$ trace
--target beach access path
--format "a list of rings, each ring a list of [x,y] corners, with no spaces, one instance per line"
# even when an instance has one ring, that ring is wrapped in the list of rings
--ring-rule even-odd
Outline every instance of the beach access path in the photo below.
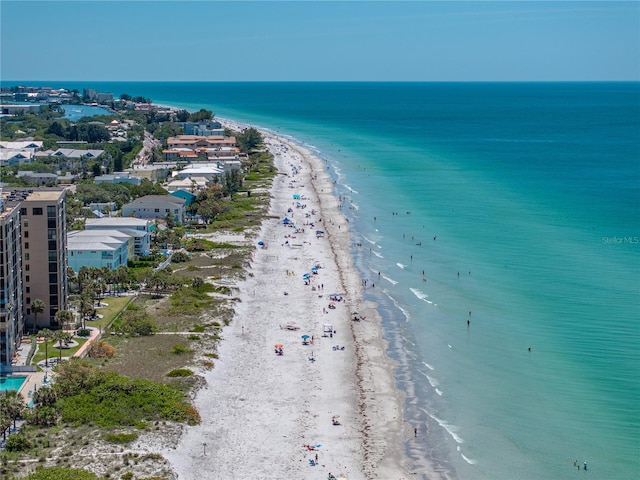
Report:
[[[395,387],[392,364],[386,355],[375,306],[362,303],[361,279],[352,264],[348,222],[340,212],[338,200],[332,193],[332,183],[321,160],[302,148],[279,138],[267,135],[264,142],[273,154],[279,174],[274,178],[269,216],[264,221],[257,239],[265,244],[255,250],[247,279],[240,284],[240,297],[232,324],[225,328],[214,370],[199,372],[206,378],[206,386],[198,392],[194,402],[202,417],[201,425],[185,428],[177,445],[163,452],[180,478],[185,480],[211,478],[256,479],[269,478],[326,479],[328,473],[351,480],[378,478],[389,480],[411,478],[403,469],[405,462],[401,449],[410,429],[402,420],[402,397]],[[351,321],[355,310],[367,318],[362,321]],[[333,334],[324,333],[324,324],[332,324]],[[276,344],[282,344],[283,355],[276,354]],[[331,294],[338,294],[342,301],[330,301]],[[292,221],[289,226],[281,221],[286,217]],[[305,346],[302,335],[309,335]],[[326,235],[315,235],[321,229]]]

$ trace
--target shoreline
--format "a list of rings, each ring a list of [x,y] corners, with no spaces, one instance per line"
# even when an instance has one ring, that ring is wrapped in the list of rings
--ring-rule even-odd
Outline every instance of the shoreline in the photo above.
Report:
[[[207,473],[234,478],[270,478],[294,474],[295,478],[325,478],[330,473],[350,479],[365,478],[404,479],[413,476],[407,471],[408,457],[403,453],[402,444],[410,438],[410,429],[403,421],[403,393],[395,386],[394,363],[386,354],[387,345],[382,337],[381,320],[373,303],[364,301],[359,272],[355,269],[350,249],[352,241],[348,220],[339,210],[339,203],[323,161],[301,146],[261,129],[278,171],[272,185],[269,214],[261,224],[259,238],[266,246],[255,251],[247,279],[240,284],[240,297],[233,322],[225,330],[216,369],[203,373],[208,385],[196,392],[195,405],[202,415],[202,425],[185,428],[176,447],[164,453],[181,479],[197,478]],[[323,265],[305,286],[300,275],[315,264]],[[297,224],[297,230],[284,227],[280,220],[288,213]],[[323,323],[332,323],[336,336],[322,337]],[[327,297],[333,292],[343,294],[344,302],[328,302]],[[315,343],[304,346],[299,339],[302,333],[312,336]],[[282,357],[274,355],[274,343],[283,343],[285,352]],[[288,331],[282,326],[291,320],[300,330]],[[245,128],[229,120],[219,119],[226,127]],[[358,323],[350,319],[355,311],[366,318]],[[316,238],[315,229],[323,229],[327,236]],[[293,201],[293,193],[301,196],[302,200]],[[332,425],[332,417],[338,418],[339,425]],[[346,347],[335,351],[334,346]]]

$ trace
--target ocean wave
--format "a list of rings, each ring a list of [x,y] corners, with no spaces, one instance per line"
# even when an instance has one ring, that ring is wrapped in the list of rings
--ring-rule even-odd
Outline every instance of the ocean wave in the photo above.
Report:
[[[408,266],[406,264],[398,263],[396,263],[397,266],[402,269],[404,269]]]
[[[471,459],[467,457],[461,452],[461,449],[458,445],[457,450],[463,459],[468,463],[472,465],[474,465],[478,462],[475,460]]]
[[[385,275],[381,275],[383,279],[387,280],[387,281],[393,285],[399,284],[398,283],[398,281],[394,280],[391,278]]]
[[[351,192],[356,194],[360,193],[358,191],[354,189],[349,185],[345,183],[342,183],[343,187],[350,191]]]
[[[362,235],[362,238],[367,242],[373,245],[376,245],[376,241],[373,240],[364,235]]]
[[[434,371],[435,369],[434,367],[429,364],[425,362],[422,362],[423,365],[426,366],[429,370]]]
[[[440,396],[444,395],[443,394],[443,392],[437,388],[435,388],[435,392]]]
[[[428,300],[427,301],[428,295],[426,293],[421,291],[421,290],[414,288],[410,288],[410,290],[418,299],[423,301],[429,304],[433,304],[434,303]]]
[[[439,381],[435,378],[428,375],[425,375],[428,380],[430,385],[434,388],[436,388],[438,385],[439,387]]]
[[[409,312],[399,304],[395,298],[389,294],[389,292],[385,289],[383,292],[391,301],[398,310],[400,310],[405,317],[407,322],[410,321],[411,316]]]
[[[459,444],[464,443],[464,439],[457,434],[458,427],[450,424],[425,410],[423,410],[426,414],[434,420],[441,427]]]

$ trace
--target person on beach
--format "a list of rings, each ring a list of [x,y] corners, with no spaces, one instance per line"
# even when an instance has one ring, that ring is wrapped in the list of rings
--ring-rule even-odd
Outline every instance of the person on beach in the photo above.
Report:
[[[414,427],[414,438],[417,437],[417,427]]]

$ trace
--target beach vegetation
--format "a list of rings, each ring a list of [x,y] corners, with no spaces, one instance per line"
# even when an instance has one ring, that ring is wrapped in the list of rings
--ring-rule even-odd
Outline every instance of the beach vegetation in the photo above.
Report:
[[[181,355],[183,354],[192,352],[192,350],[185,346],[181,344],[174,344],[172,348],[172,353],[176,355]]]
[[[169,377],[186,377],[191,376],[195,373],[191,370],[186,368],[181,368],[179,369],[174,369],[167,373],[168,378]]]
[[[93,473],[85,470],[66,467],[46,467],[38,466],[35,471],[26,477],[26,480],[96,480],[99,478]]]
[[[127,308],[112,324],[112,329],[114,332],[129,336],[147,336],[152,335],[157,332],[157,327],[155,323],[152,319],[149,313],[132,302]]]
[[[33,444],[24,434],[18,433],[9,436],[6,442],[5,447],[8,452],[20,452],[29,450],[33,448]]]
[[[92,358],[104,358],[111,359],[115,354],[115,348],[104,340],[99,340],[93,342],[90,347],[88,352],[88,356]]]
[[[64,368],[58,370],[58,378],[54,386],[58,391],[59,399],[56,405],[60,410],[63,423],[88,424],[102,427],[133,426],[142,421],[170,420],[193,425],[200,422],[198,412],[186,402],[184,395],[173,387],[147,380],[136,380],[111,372],[106,372],[82,361],[74,360],[65,363]]]
[[[200,288],[195,288],[191,286],[182,286],[175,291],[171,296],[171,310],[174,314],[191,315],[198,313],[204,308],[210,305],[211,301],[211,297],[207,293],[207,291],[201,291]],[[204,284],[202,288],[204,289]]]
[[[133,432],[109,432],[104,434],[103,433],[103,438],[108,442],[116,444],[128,444],[138,439],[140,434]]]

